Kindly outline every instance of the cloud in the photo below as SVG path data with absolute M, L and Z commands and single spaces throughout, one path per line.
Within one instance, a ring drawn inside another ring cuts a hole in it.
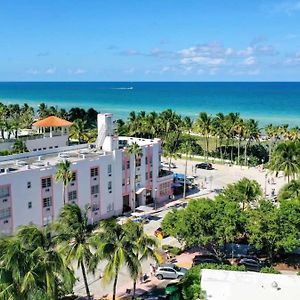
M 44 52 L 41 52 L 37 53 L 37 57 L 45 57 L 50 55 L 50 52 L 46 52 L 48 51 Z
M 134 49 L 128 49 L 124 50 L 118 52 L 119 55 L 128 56 L 132 56 L 141 55 L 141 54 L 138 50 Z
M 40 73 L 40 71 L 36 69 L 31 69 L 33 68 L 30 69 L 26 71 L 27 73 L 32 75 L 36 75 Z
M 184 65 L 194 64 L 203 65 L 220 65 L 225 64 L 225 59 L 221 58 L 214 58 L 197 56 L 197 57 L 184 58 L 180 60 L 180 63 Z
M 255 57 L 251 56 L 246 58 L 240 63 L 243 65 L 248 65 L 246 66 L 255 65 L 257 63 Z
M 300 65 L 300 51 L 296 52 L 295 54 L 291 55 L 285 60 L 285 64 L 288 65 L 292 66 L 296 65 Z
M 74 69 L 69 69 L 68 72 L 69 73 L 73 75 L 81 75 L 87 72 L 85 71 L 87 70 L 85 70 L 81 68 L 77 68 L 77 69 L 72 70 Z
M 131 68 L 125 70 L 124 73 L 131 74 L 135 72 L 137 70 L 133 67 L 129 67 Z
M 52 75 L 56 73 L 56 68 L 55 67 L 51 67 L 45 70 L 45 74 Z
M 280 13 L 284 13 L 288 15 L 291 15 L 295 13 L 300 12 L 300 1 L 284 1 L 280 3 L 275 5 L 273 9 L 274 12 Z

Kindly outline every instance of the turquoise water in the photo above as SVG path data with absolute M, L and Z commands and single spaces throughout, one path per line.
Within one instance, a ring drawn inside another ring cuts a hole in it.
M 0 87 L 0 102 L 9 103 L 27 103 L 36 107 L 39 103 L 44 102 L 50 105 L 67 108 L 78 106 L 86 108 L 93 107 L 101 112 L 113 112 L 116 118 L 124 118 L 131 110 L 160 111 L 164 109 L 171 108 L 183 115 L 194 117 L 201 111 L 206 111 L 213 114 L 219 112 L 239 112 L 242 117 L 248 118 L 252 117 L 260 121 L 261 126 L 270 123 L 278 124 L 287 123 L 300 126 L 300 83 L 237 83 L 171 82 L 71 82 L 55 82 L 15 83 L 1 82 Z

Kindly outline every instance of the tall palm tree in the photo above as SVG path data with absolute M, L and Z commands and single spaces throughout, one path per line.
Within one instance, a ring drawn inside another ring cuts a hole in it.
M 72 179 L 72 171 L 70 170 L 71 164 L 72 163 L 68 160 L 66 160 L 59 162 L 57 165 L 57 169 L 55 175 L 55 180 L 58 182 L 62 182 L 62 197 L 64 205 L 66 204 L 66 189 Z
M 236 135 L 238 140 L 238 144 L 237 163 L 239 166 L 240 162 L 240 154 L 241 142 L 243 138 L 244 132 L 244 122 L 242 118 L 239 118 L 236 122 L 234 127 L 234 131 Z
M 231 143 L 231 153 L 230 158 L 232 162 L 233 160 L 233 150 L 236 132 L 236 127 L 240 119 L 240 117 L 239 113 L 232 113 L 232 112 L 227 115 L 226 116 L 226 130 L 228 138 L 228 142 L 229 140 Z
M 165 142 L 163 146 L 163 156 L 167 158 L 168 160 L 169 171 L 171 171 L 172 158 L 173 159 L 177 159 L 181 157 L 179 153 L 178 142 L 177 138 L 176 137 L 176 133 L 170 133 Z
M 86 121 L 85 121 L 81 119 L 76 119 L 70 129 L 70 135 L 69 133 L 70 138 L 78 140 L 78 144 L 80 144 L 84 141 L 88 139 L 88 137 L 86 129 Z
M 113 300 L 115 300 L 116 296 L 118 277 L 121 268 L 126 265 L 129 270 L 133 270 L 137 268 L 136 264 L 138 263 L 136 257 L 134 253 L 134 249 L 132 236 L 129 236 L 126 231 L 125 225 L 119 225 L 115 219 L 109 219 L 111 220 L 106 220 L 100 223 L 100 227 L 97 231 L 97 238 L 99 245 L 96 249 L 95 255 L 93 257 L 91 265 L 91 269 L 94 271 L 100 259 L 107 261 L 103 274 L 103 278 L 104 282 L 109 282 L 113 279 Z
M 253 119 L 249 119 L 244 122 L 244 137 L 246 144 L 245 142 L 244 155 L 244 164 L 247 165 L 247 150 L 252 141 L 257 140 L 259 140 L 260 135 L 260 131 L 258 127 L 258 122 Z
M 136 284 L 138 277 L 142 272 L 142 268 L 141 264 L 145 259 L 151 258 L 158 262 L 159 258 L 159 255 L 157 251 L 158 244 L 156 239 L 145 234 L 144 229 L 142 224 L 135 223 L 131 220 L 124 224 L 124 228 L 128 237 L 132 242 L 132 249 L 135 260 L 130 264 L 128 265 L 131 276 L 133 280 L 133 292 L 132 299 L 134 299 L 136 290 Z
M 187 162 L 191 157 L 192 152 L 192 148 L 190 139 L 189 139 L 185 141 L 183 145 L 183 150 L 185 154 L 185 165 L 184 178 L 183 195 L 183 199 L 187 198 L 186 197 L 186 186 L 187 168 Z
M 195 125 L 196 129 L 205 139 L 205 151 L 206 161 L 208 161 L 209 144 L 209 140 L 211 132 L 212 126 L 212 117 L 205 112 L 201 112 L 198 117 L 195 121 Z
M 91 299 L 91 297 L 87 279 L 87 272 L 86 270 L 89 265 L 91 261 L 92 255 L 93 226 L 88 223 L 88 208 L 82 210 L 78 205 L 74 204 L 66 204 L 62 209 L 60 213 L 57 221 L 54 226 L 56 230 L 56 234 L 55 238 L 56 242 L 60 245 L 60 249 L 62 253 L 66 256 L 66 260 L 69 264 L 73 261 L 77 261 L 77 267 L 80 268 L 82 273 L 86 292 L 88 299 Z
M 224 137 L 226 136 L 225 131 L 225 125 L 226 119 L 223 113 L 217 113 L 212 122 L 212 133 L 216 138 L 216 151 L 219 146 L 220 157 L 222 161 L 223 159 L 223 152 L 222 148 Z
M 62 293 L 67 294 L 71 293 L 75 282 L 74 272 L 69 268 L 61 254 L 57 251 L 48 227 L 42 229 L 34 225 L 30 225 L 20 227 L 15 236 L 0 239 L 0 258 L 1 262 L 0 271 L 0 299 L 14 299 L 18 300 L 29 299 L 39 299 L 56 300 Z
M 286 141 L 278 144 L 274 151 L 270 162 L 269 163 L 269 169 L 277 174 L 281 171 L 283 172 L 285 177 L 287 177 L 288 182 L 290 182 L 290 178 L 295 179 L 296 174 L 299 174 L 300 168 L 300 142 L 290 141 Z
M 143 152 L 141 147 L 135 142 L 131 144 L 130 144 L 127 149 L 128 154 L 132 155 L 134 156 L 133 165 L 133 176 L 134 174 L 133 183 L 133 211 L 135 211 L 136 203 L 136 161 L 137 159 L 142 157 L 143 156 Z

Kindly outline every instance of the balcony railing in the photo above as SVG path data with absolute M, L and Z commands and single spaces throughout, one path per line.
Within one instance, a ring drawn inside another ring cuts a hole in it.
M 173 172 L 171 171 L 161 169 L 159 172 L 158 176 L 159 178 L 168 176 L 173 175 Z

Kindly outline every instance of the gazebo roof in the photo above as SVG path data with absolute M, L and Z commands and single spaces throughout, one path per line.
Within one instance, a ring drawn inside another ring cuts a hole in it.
M 73 123 L 69 121 L 65 120 L 55 116 L 50 116 L 44 119 L 40 120 L 32 124 L 32 126 L 37 127 L 67 127 L 72 125 Z

